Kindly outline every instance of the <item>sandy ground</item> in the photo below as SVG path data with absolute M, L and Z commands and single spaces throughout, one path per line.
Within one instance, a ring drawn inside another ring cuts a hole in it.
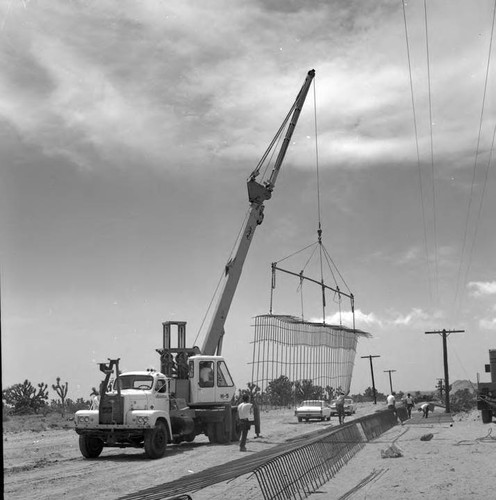
M 496 423 L 482 425 L 478 411 L 473 413 L 453 417 L 453 424 L 433 424 L 425 420 L 419 425 L 409 425 L 408 420 L 403 427 L 397 426 L 370 443 L 349 462 L 332 480 L 319 490 L 318 499 L 328 499 L 351 498 L 355 500 L 368 499 L 397 500 L 398 498 L 447 500 L 486 499 L 496 498 Z M 386 450 L 393 443 L 401 450 L 403 456 L 396 458 L 381 458 L 381 450 Z M 433 434 L 433 438 L 427 442 L 419 439 L 426 434 Z M 352 490 L 353 494 L 349 496 L 344 495 Z
M 397 426 L 366 446 L 332 479 L 311 496 L 321 499 L 362 498 L 387 500 L 404 496 L 410 499 L 433 497 L 437 499 L 485 499 L 494 498 L 496 470 L 496 423 L 482 425 L 476 411 L 454 419 L 454 424 L 437 424 L 425 421 L 420 425 Z M 86 460 L 80 455 L 77 434 L 71 430 L 49 430 L 42 432 L 4 433 L 4 499 L 115 499 L 127 494 L 158 485 L 225 463 L 241 457 L 237 444 L 211 445 L 205 437 L 200 437 L 193 443 L 169 447 L 165 457 L 159 460 L 147 460 L 141 450 L 108 448 L 95 460 Z M 329 422 L 297 423 L 292 410 L 279 410 L 263 413 L 261 438 L 254 440 L 252 431 L 248 445 L 249 453 L 255 453 L 284 442 L 288 439 L 331 425 L 337 425 L 335 417 Z M 258 500 L 263 498 L 255 476 L 248 475 L 192 493 L 191 497 L 195 500 L 239 498 Z M 402 450 L 402 458 L 381 459 L 381 451 L 394 442 Z M 363 404 L 357 411 L 358 416 L 375 411 L 376 407 Z M 433 440 L 421 441 L 420 436 L 432 432 Z M 355 490 L 351 496 L 345 496 L 351 490 Z

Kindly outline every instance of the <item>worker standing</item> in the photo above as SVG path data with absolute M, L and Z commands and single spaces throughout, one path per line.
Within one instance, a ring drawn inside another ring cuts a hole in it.
M 408 415 L 409 420 L 411 417 L 412 408 L 414 407 L 414 402 L 413 398 L 410 393 L 408 393 L 406 398 L 405 399 L 405 403 Z
M 344 424 L 345 415 L 344 408 L 345 399 L 345 395 L 343 392 L 339 392 L 336 401 L 336 411 L 338 415 L 339 423 L 340 424 Z
M 396 409 L 395 398 L 395 394 L 394 392 L 387 396 L 387 403 L 388 409 L 392 410 L 394 413 Z
M 240 447 L 240 451 L 246 451 L 246 445 L 247 435 L 249 430 L 251 426 L 251 422 L 253 419 L 253 405 L 249 401 L 249 394 L 243 394 L 242 398 L 242 402 L 238 406 L 238 414 L 240 422 L 241 436 Z

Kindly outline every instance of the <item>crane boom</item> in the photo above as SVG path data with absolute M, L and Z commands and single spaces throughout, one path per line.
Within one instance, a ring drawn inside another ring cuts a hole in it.
M 258 183 L 255 179 L 258 174 L 258 167 L 251 175 L 247 184 L 250 207 L 248 215 L 235 251 L 234 256 L 227 264 L 225 270 L 226 274 L 222 290 L 205 337 L 201 352 L 207 355 L 221 354 L 225 323 L 241 274 L 244 263 L 256 228 L 263 221 L 264 201 L 270 199 L 287 150 L 312 81 L 315 75 L 315 70 L 310 70 L 292 108 L 292 116 L 269 179 L 263 184 Z

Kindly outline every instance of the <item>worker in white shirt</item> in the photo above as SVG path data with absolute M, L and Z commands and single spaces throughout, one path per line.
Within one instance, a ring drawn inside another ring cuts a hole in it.
M 394 393 L 391 393 L 391 394 L 387 396 L 387 403 L 388 409 L 395 411 L 395 398 Z
M 249 401 L 249 394 L 243 394 L 242 398 L 242 402 L 238 406 L 238 414 L 240 422 L 241 436 L 240 447 L 240 451 L 246 451 L 246 445 L 247 435 L 249 430 L 251 426 L 251 422 L 253 419 L 253 405 Z

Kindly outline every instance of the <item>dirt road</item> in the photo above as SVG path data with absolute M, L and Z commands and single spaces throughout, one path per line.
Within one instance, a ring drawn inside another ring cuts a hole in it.
M 78 435 L 72 430 L 49 430 L 41 432 L 4 433 L 4 477 L 5 499 L 50 499 L 66 497 L 72 499 L 114 499 L 145 488 L 155 486 L 241 457 L 238 444 L 212 445 L 205 436 L 198 436 L 193 443 L 183 443 L 169 446 L 165 457 L 159 460 L 148 460 L 142 450 L 105 448 L 98 460 L 87 460 L 81 456 L 78 445 Z M 288 439 L 328 426 L 338 425 L 335 416 L 328 422 L 297 423 L 293 410 L 274 410 L 262 413 L 262 432 L 260 438 L 254 439 L 253 429 L 250 433 L 248 445 L 249 453 L 261 451 L 284 442 Z M 371 410 L 365 406 L 357 414 L 362 415 Z
M 319 490 L 319 498 L 323 500 L 339 498 L 397 500 L 398 496 L 413 499 L 434 497 L 438 500 L 448 499 L 489 498 L 488 493 L 493 486 L 496 467 L 496 423 L 485 425 L 481 424 L 478 412 L 455 417 L 452 425 L 430 424 L 397 426 L 366 446 L 328 483 Z M 142 450 L 107 448 L 96 460 L 86 460 L 80 455 L 77 434 L 71 430 L 48 430 L 44 432 L 24 432 L 3 434 L 5 499 L 52 499 L 56 498 L 110 500 L 150 487 L 156 486 L 240 458 L 237 444 L 211 445 L 203 435 L 193 442 L 169 447 L 165 457 L 159 460 L 146 459 Z M 320 428 L 337 425 L 335 417 L 329 422 L 297 423 L 292 410 L 278 410 L 263 413 L 261 438 L 255 440 L 251 430 L 248 445 L 249 453 L 258 452 Z M 251 475 L 242 477 L 228 483 L 221 483 L 192 494 L 193 500 L 222 499 L 227 500 L 232 498 L 260 500 L 262 496 L 255 477 Z M 401 458 L 382 459 L 380 451 L 393 442 L 404 452 Z M 377 409 L 370 405 L 358 408 L 358 416 L 362 416 Z M 429 442 L 420 441 L 420 436 L 432 432 L 433 438 Z M 346 496 L 352 490 L 352 496 Z

